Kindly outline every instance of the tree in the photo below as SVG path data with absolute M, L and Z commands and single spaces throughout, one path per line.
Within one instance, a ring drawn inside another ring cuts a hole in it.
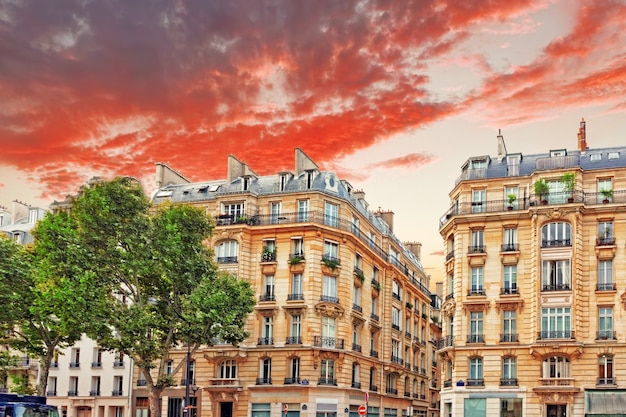
M 173 383 L 172 375 L 165 373 L 171 347 L 189 342 L 192 352 L 202 345 L 211 345 L 216 338 L 235 345 L 245 338 L 244 324 L 255 303 L 253 293 L 248 282 L 218 271 L 211 251 L 203 243 L 212 233 L 213 223 L 203 210 L 189 205 L 166 204 L 154 208 L 138 183 L 130 178 L 118 178 L 112 181 L 97 183 L 85 188 L 73 202 L 69 217 L 74 224 L 73 230 L 68 232 L 72 242 L 75 232 L 79 249 L 72 250 L 73 258 L 62 265 L 64 275 L 83 278 L 91 284 L 91 292 L 82 296 L 89 304 L 84 317 L 90 324 L 82 329 L 105 349 L 120 351 L 132 357 L 145 378 L 149 396 L 150 412 L 153 417 L 160 417 L 159 397 L 163 390 Z M 43 242 L 36 242 L 37 246 L 55 256 L 55 251 Z M 182 361 L 174 370 L 174 374 L 184 368 Z

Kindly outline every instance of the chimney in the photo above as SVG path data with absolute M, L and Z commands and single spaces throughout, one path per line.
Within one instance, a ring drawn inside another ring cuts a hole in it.
M 404 242 L 405 246 L 409 249 L 409 251 L 415 255 L 417 259 L 421 261 L 421 250 L 422 244 L 418 242 Z
M 586 123 L 583 117 L 581 120 L 579 129 L 578 134 L 578 148 L 581 152 L 585 152 L 588 148 L 586 138 Z
M 438 296 L 442 297 L 443 295 L 443 283 L 442 281 L 435 283 L 436 287 L 435 292 Z
M 155 163 L 156 169 L 156 185 L 157 189 L 158 189 L 171 184 L 183 184 L 191 182 L 181 174 L 164 163 L 157 162 Z
M 306 171 L 319 170 L 319 168 L 315 162 L 299 148 L 295 148 L 295 176 L 299 176 Z
M 366 209 L 368 208 L 368 204 L 365 199 L 365 192 L 361 189 L 357 190 L 354 190 L 353 193 L 356 199 L 362 203 Z
M 228 155 L 227 178 L 229 183 L 240 177 L 250 176 L 259 177 L 256 173 L 249 168 L 247 164 L 240 161 L 233 155 Z
M 384 211 L 379 208 L 374 214 L 377 218 L 379 218 L 385 222 L 388 226 L 390 231 L 393 232 L 393 226 L 394 212 L 390 210 L 386 211 Z
M 504 139 L 501 133 L 501 129 L 499 129 L 497 139 L 498 144 L 497 157 L 498 162 L 500 162 L 506 157 L 507 153 L 505 144 Z

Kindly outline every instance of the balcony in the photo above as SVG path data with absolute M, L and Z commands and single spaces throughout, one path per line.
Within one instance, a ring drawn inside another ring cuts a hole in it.
M 147 385 L 147 381 L 144 379 L 138 379 L 136 385 L 139 387 L 146 387 Z
M 112 396 L 123 396 L 123 390 L 113 390 L 112 392 Z
M 515 252 L 519 251 L 519 244 L 517 243 L 510 243 L 506 244 L 502 244 L 501 247 L 501 252 Z
M 501 334 L 500 337 L 500 342 L 519 342 L 518 335 L 518 334 L 507 333 L 505 334 Z
M 286 342 L 285 343 L 289 345 L 298 345 L 302 344 L 302 338 L 299 336 L 290 336 L 286 338 Z
M 50 397 L 57 396 L 57 391 L 55 390 L 51 390 L 46 392 L 46 396 Z
M 468 246 L 468 254 L 484 254 L 486 253 L 486 249 L 484 245 L 470 245 L 472 246 Z
M 264 248 L 264 250 L 261 257 L 261 262 L 276 262 L 276 251 L 265 250 Z
M 375 385 L 370 385 L 369 387 L 369 391 L 377 392 L 378 391 L 378 387 Z
M 400 301 L 401 301 L 401 297 L 400 294 L 394 292 L 393 294 L 392 292 L 392 297 L 397 300 Z
M 217 390 L 220 392 L 226 388 L 230 388 L 235 391 L 241 387 L 239 379 L 233 378 L 208 378 L 208 389 Z
M 446 262 L 454 258 L 455 257 L 454 252 L 454 250 L 451 250 L 451 252 L 450 250 L 446 256 L 445 261 Z
M 318 380 L 318 385 L 327 385 L 336 386 L 337 384 L 337 383 L 336 379 L 333 378 L 321 377 Z
M 454 343 L 454 336 L 449 335 L 438 339 L 437 343 L 437 347 L 438 349 L 442 349 L 448 347 L 452 347 Z
M 316 347 L 336 349 L 344 349 L 344 339 L 337 339 L 332 337 L 316 336 L 314 338 L 314 346 Z
M 468 290 L 468 296 L 483 296 L 485 295 L 485 291 L 484 288 L 480 287 L 475 287 Z
M 394 363 L 396 363 L 402 365 L 404 363 L 403 359 L 397 356 L 393 355 L 391 355 L 390 361 Z
M 223 264 L 231 264 L 238 263 L 238 257 L 236 256 L 225 256 L 223 257 L 217 257 L 217 259 L 218 263 Z
M 113 364 L 113 367 L 116 368 L 123 368 L 124 366 L 124 361 L 122 360 L 115 360 Z
M 391 327 L 393 330 L 400 331 L 400 326 L 398 324 L 394 324 L 392 323 Z
M 361 388 L 361 384 L 360 382 L 352 381 L 351 386 L 353 388 L 359 389 Z
M 550 387 L 554 386 L 558 386 L 562 387 L 567 386 L 573 386 L 574 378 L 540 378 L 539 381 L 541 385 L 542 386 L 546 386 Z
M 378 358 L 379 357 L 379 353 L 378 352 L 374 350 L 370 350 L 370 356 L 374 358 Z
M 407 339 L 411 339 L 412 336 L 410 332 L 406 331 L 405 332 L 405 336 Z
M 370 316 L 371 320 L 378 322 L 379 320 L 379 316 L 377 314 L 373 313 L 372 312 Z
M 515 295 L 519 294 L 519 290 L 518 290 L 517 286 L 514 285 L 510 287 L 505 287 L 501 288 L 500 294 L 503 295 Z
M 596 246 L 614 246 L 616 245 L 616 241 L 614 237 L 598 237 L 596 240 Z
M 452 387 L 452 381 L 451 379 L 448 379 L 444 380 L 443 386 L 444 388 L 448 388 Z
M 54 361 L 50 363 L 50 369 L 55 369 L 59 367 L 58 361 Z
M 518 382 L 517 378 L 501 378 L 500 381 L 500 386 L 504 387 L 511 386 L 518 386 Z
M 396 395 L 398 394 L 398 390 L 394 388 L 387 387 L 386 389 L 386 393 L 389 394 Z
M 550 240 L 542 240 L 541 243 L 541 247 L 544 248 L 563 247 L 567 247 L 571 246 L 571 239 L 552 239 Z
M 482 378 L 475 378 L 473 379 L 467 379 L 466 384 L 466 385 L 471 387 L 480 386 L 484 386 L 484 379 Z
M 262 345 L 273 345 L 273 337 L 260 337 L 258 340 L 257 345 L 261 346 Z
M 100 396 L 100 391 L 98 390 L 93 390 L 89 391 L 89 396 Z
M 352 309 L 354 311 L 359 312 L 357 313 L 362 313 L 363 310 L 361 306 L 356 304 L 353 304 Z
M 467 343 L 485 343 L 484 340 L 484 334 L 471 334 L 467 336 Z
M 323 295 L 320 297 L 320 301 L 323 302 L 328 302 L 336 304 L 339 304 L 339 298 L 333 296 Z
M 544 284 L 542 287 L 542 291 L 570 291 L 571 289 L 570 284 L 568 283 L 563 283 L 559 284 Z
M 183 378 L 183 379 L 180 380 L 180 386 L 195 385 L 195 378 L 192 378 L 188 380 Z
M 268 377 L 263 377 L 259 378 L 256 378 L 256 385 L 272 385 L 272 379 Z
M 616 333 L 615 331 L 607 330 L 603 330 L 601 331 L 597 331 L 596 334 L 596 340 L 616 340 Z
M 101 368 L 102 366 L 102 362 L 100 361 L 94 361 L 91 363 L 91 367 L 94 368 Z
M 262 302 L 271 302 L 275 301 L 275 295 L 273 294 L 264 294 L 259 296 L 259 301 Z
M 574 339 L 575 333 L 573 330 L 564 330 L 562 331 L 542 331 L 538 332 L 538 340 L 563 339 Z
M 597 283 L 596 291 L 616 291 L 616 283 Z
M 616 385 L 616 379 L 612 377 L 610 378 L 598 378 L 597 381 L 597 385 Z
M 301 293 L 290 293 L 292 294 L 288 294 L 287 300 L 290 301 L 303 301 L 304 299 L 304 295 Z
M 404 392 L 404 397 L 410 398 L 411 396 L 411 392 L 407 391 Z
M 72 397 L 74 396 L 78 396 L 78 390 L 69 390 L 68 392 L 68 396 Z
M 291 377 L 289 378 L 285 378 L 284 381 L 284 385 L 288 385 L 299 384 L 301 383 L 301 381 L 299 377 Z
M 362 347 L 358 344 L 353 343 L 352 346 L 352 351 L 359 352 L 359 354 L 362 350 Z

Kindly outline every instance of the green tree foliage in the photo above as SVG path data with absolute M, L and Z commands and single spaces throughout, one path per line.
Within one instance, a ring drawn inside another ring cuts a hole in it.
M 245 338 L 244 323 L 254 304 L 254 295 L 247 281 L 219 273 L 211 252 L 203 243 L 212 233 L 213 223 L 203 210 L 189 205 L 165 204 L 154 208 L 136 181 L 129 178 L 118 178 L 112 181 L 97 183 L 84 189 L 73 203 L 70 213 L 51 215 L 57 220 L 45 219 L 50 223 L 68 225 L 67 229 L 57 228 L 59 235 L 41 234 L 42 241 L 36 240 L 36 253 L 53 268 L 54 285 L 60 292 L 65 279 L 79 285 L 78 303 L 83 302 L 82 324 L 75 322 L 70 323 L 97 340 L 103 348 L 120 351 L 131 357 L 146 379 L 152 417 L 160 417 L 159 398 L 162 391 L 172 383 L 172 378 L 165 373 L 171 347 L 189 342 L 193 352 L 201 345 L 211 345 L 216 338 L 235 345 Z M 66 256 L 55 247 L 60 244 L 65 244 Z M 184 370 L 182 360 L 173 373 Z M 61 313 L 61 322 L 69 314 Z

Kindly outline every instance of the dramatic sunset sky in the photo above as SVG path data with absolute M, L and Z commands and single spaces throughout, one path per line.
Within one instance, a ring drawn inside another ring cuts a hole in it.
M 0 0 L 0 205 L 10 207 L 15 198 L 42 208 L 72 192 L 92 176 L 132 175 L 141 178 L 148 192 L 154 191 L 154 162 L 166 162 L 192 180 L 225 179 L 227 154 L 233 154 L 261 175 L 294 169 L 294 147 L 300 147 L 324 170 L 332 170 L 363 191 L 371 207 L 395 211 L 395 234 L 402 240 L 423 242 L 423 264 L 434 277 L 440 276 L 442 243 L 437 231 L 439 218 L 448 207 L 448 194 L 467 156 L 496 154 L 496 135 L 501 128 L 509 152 L 536 153 L 555 148 L 575 149 L 579 120 L 585 117 L 590 148 L 626 145 L 626 2 L 618 0 L 211 0 Z

